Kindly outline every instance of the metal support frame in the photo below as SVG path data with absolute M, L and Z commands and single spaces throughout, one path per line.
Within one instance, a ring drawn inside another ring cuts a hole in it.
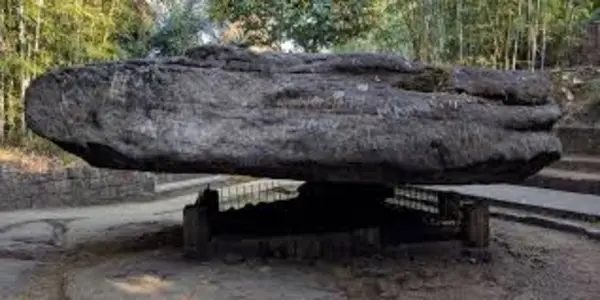
M 218 192 L 207 187 L 198 197 L 195 203 L 184 207 L 183 214 L 183 248 L 184 256 L 188 258 L 204 260 L 209 259 L 210 255 L 211 227 L 219 210 L 219 196 Z
M 483 201 L 476 201 L 463 204 L 461 208 L 462 213 L 461 228 L 461 235 L 463 244 L 465 247 L 476 248 L 487 248 L 490 243 L 490 221 L 489 204 Z
M 457 193 L 453 192 L 440 192 L 438 195 L 438 199 L 437 206 L 440 219 L 445 220 L 453 220 L 460 221 L 461 209 L 461 195 Z
M 185 206 L 183 213 L 183 249 L 185 258 L 202 259 L 208 259 L 209 255 L 210 231 L 206 208 L 195 204 Z
M 490 222 L 489 203 L 481 199 L 466 198 L 462 195 L 454 192 L 439 192 L 437 196 L 437 209 L 440 219 L 446 221 L 454 221 L 456 225 L 460 225 L 460 238 L 466 251 L 470 253 L 481 253 L 487 255 L 487 249 L 490 243 Z M 205 260 L 210 258 L 212 249 L 218 244 L 219 239 L 211 241 L 217 226 L 221 223 L 221 219 L 217 220 L 219 213 L 219 193 L 208 188 L 199 193 L 196 203 L 185 206 L 183 213 L 183 249 L 185 257 L 194 259 Z M 378 241 L 372 241 L 371 245 L 382 246 L 380 238 L 385 240 L 386 233 L 377 237 Z M 379 228 L 378 233 L 383 229 Z

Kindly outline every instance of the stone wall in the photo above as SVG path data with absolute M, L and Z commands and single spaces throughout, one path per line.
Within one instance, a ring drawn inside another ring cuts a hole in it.
M 64 207 L 71 207 L 123 202 L 123 198 L 130 198 L 126 201 L 138 201 L 154 194 L 155 186 L 155 178 L 153 174 L 128 171 L 111 170 L 92 168 L 77 168 L 56 170 L 48 173 L 23 173 L 5 166 L 0 166 L 0 211 L 33 208 Z
M 573 154 L 580 155 L 589 155 L 600 156 L 600 128 L 586 127 L 560 127 L 556 130 L 558 135 L 561 140 L 563 147 L 563 151 L 565 155 Z

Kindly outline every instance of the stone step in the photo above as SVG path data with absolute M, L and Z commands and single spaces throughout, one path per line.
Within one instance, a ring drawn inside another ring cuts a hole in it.
M 564 157 L 559 161 L 551 165 L 549 169 L 554 169 L 579 172 L 592 173 L 600 174 L 600 156 L 573 155 L 569 155 Z
M 524 181 L 523 185 L 550 189 L 564 191 L 586 194 L 600 195 L 600 173 L 592 173 L 571 171 L 552 168 L 545 168 L 537 174 L 530 177 Z

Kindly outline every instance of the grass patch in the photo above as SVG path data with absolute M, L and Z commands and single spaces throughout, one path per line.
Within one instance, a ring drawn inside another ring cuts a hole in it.
M 35 136 L 19 142 L 8 142 L 0 143 L 0 166 L 6 166 L 23 172 L 32 173 L 44 173 L 56 169 L 74 167 L 87 164 L 78 157 L 67 152 L 50 142 Z

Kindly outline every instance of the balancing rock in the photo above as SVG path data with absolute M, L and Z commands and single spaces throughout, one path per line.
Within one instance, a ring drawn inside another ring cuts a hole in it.
M 107 62 L 54 70 L 35 79 L 27 89 L 25 99 L 27 124 L 36 133 L 97 167 L 179 173 L 223 173 L 324 182 L 344 182 L 386 184 L 449 184 L 511 182 L 522 180 L 560 158 L 562 145 L 551 129 L 563 113 L 553 100 L 551 81 L 539 74 L 522 71 L 503 71 L 465 67 L 438 67 L 408 60 L 398 55 L 378 53 L 313 54 L 257 53 L 241 48 L 214 45 L 190 49 L 182 57 Z

